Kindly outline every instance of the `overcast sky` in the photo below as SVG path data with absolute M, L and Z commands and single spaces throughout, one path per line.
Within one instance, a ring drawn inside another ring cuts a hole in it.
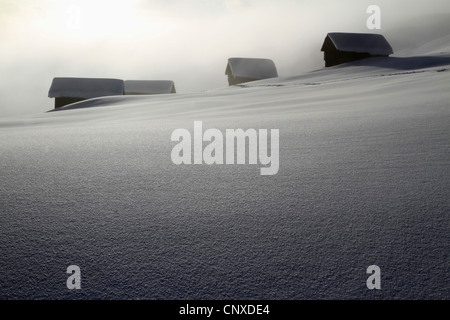
M 173 80 L 178 93 L 197 92 L 227 86 L 227 79 L 224 73 L 228 57 L 244 57 L 269 58 L 275 62 L 280 76 L 289 76 L 323 67 L 323 55 L 319 50 L 327 32 L 337 31 L 350 32 L 382 32 L 388 28 L 393 28 L 420 15 L 446 12 L 450 14 L 450 0 L 409 1 L 323 0 L 310 1 L 298 0 L 98 0 L 0 0 L 0 117 L 45 112 L 53 107 L 53 102 L 47 95 L 53 77 L 105 77 L 122 79 Z M 366 10 L 372 3 L 381 7 L 381 30 L 368 30 L 366 26 L 367 15 Z

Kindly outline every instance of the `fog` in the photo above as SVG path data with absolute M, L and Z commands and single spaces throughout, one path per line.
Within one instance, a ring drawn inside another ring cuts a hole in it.
M 2 44 L 0 55 L 0 117 L 40 113 L 52 109 L 53 100 L 46 96 L 53 77 L 105 77 L 129 80 L 173 80 L 178 93 L 198 92 L 227 86 L 227 79 L 224 73 L 228 57 L 251 57 L 272 59 L 276 65 L 280 76 L 289 76 L 323 67 L 323 55 L 319 49 L 328 31 L 389 33 L 398 43 L 392 43 L 393 47 L 411 45 L 417 32 L 408 33 L 408 27 L 420 22 L 427 28 L 420 16 L 439 13 L 450 13 L 449 0 L 409 1 L 370 1 L 360 0 L 336 1 L 328 0 L 316 1 L 282 0 L 278 1 L 260 0 L 125 0 L 121 1 L 91 0 L 51 0 L 31 1 L 1 0 L 0 5 L 0 40 Z M 366 10 L 371 3 L 381 7 L 381 30 L 368 30 L 366 26 L 367 15 Z M 392 30 L 400 30 L 411 38 L 400 44 L 401 37 L 393 35 Z

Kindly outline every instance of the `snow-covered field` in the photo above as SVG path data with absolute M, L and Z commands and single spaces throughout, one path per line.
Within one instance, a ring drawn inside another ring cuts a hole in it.
M 93 99 L 33 117 L 1 119 L 0 124 L 0 253 L 0 299 L 449 299 L 450 127 L 450 54 L 437 52 L 429 56 L 376 58 L 311 72 L 288 78 L 278 78 L 198 93 L 149 96 L 121 96 Z M 180 127 L 192 131 L 195 120 L 202 121 L 204 129 L 280 129 L 280 169 L 277 175 L 260 176 L 259 165 L 174 165 L 171 160 L 171 133 Z M 68 265 L 80 265 L 82 290 L 67 290 Z M 369 290 L 366 284 L 370 264 L 381 268 L 381 290 Z

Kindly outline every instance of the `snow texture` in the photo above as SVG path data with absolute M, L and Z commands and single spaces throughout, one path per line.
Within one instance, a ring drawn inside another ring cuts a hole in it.
M 235 77 L 254 79 L 258 80 L 262 79 L 273 78 L 278 76 L 276 67 L 273 61 L 269 59 L 247 58 L 229 58 L 225 74 L 229 74 L 230 73 Z
M 50 98 L 66 97 L 83 98 L 87 99 L 96 97 L 118 95 L 123 95 L 124 89 L 124 85 L 123 80 L 102 78 L 80 78 L 58 77 L 53 79 L 48 95 Z
M 169 80 L 125 80 L 124 83 L 124 94 L 128 95 L 147 94 L 166 94 L 175 92 L 174 82 Z
M 327 37 L 331 40 L 337 50 L 348 52 L 367 53 L 374 55 L 379 55 L 386 56 L 392 54 L 393 52 L 391 45 L 386 40 L 383 35 L 376 34 L 362 33 L 328 33 Z M 324 49 L 322 46 L 322 51 Z
M 0 166 L 0 299 L 385 299 L 449 299 L 450 129 L 450 54 L 406 58 L 374 58 L 314 71 L 288 78 L 275 78 L 199 93 L 168 95 L 106 97 L 91 99 L 34 117 L 0 120 L 1 161 Z M 171 133 L 178 128 L 193 129 L 194 120 L 202 120 L 204 128 L 231 129 L 280 129 L 280 170 L 276 176 L 260 176 L 259 165 L 174 165 L 169 157 L 175 142 L 170 141 Z M 66 269 L 71 264 L 81 268 L 82 290 L 68 290 Z M 366 268 L 375 264 L 381 268 L 381 290 L 368 290 Z

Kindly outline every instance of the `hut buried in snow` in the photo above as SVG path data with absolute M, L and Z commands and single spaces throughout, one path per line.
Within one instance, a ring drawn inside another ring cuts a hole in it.
M 124 95 L 142 95 L 163 94 L 176 93 L 174 82 L 169 80 L 125 80 L 124 83 Z
M 55 98 L 55 109 L 69 104 L 88 99 L 97 97 L 119 95 L 123 95 L 124 89 L 124 85 L 123 80 L 116 79 L 96 78 L 64 78 L 58 77 L 53 79 L 48 95 L 51 98 Z
M 321 49 L 324 53 L 325 66 L 329 67 L 357 60 L 373 57 L 386 57 L 393 53 L 393 49 L 385 38 L 381 34 L 358 33 L 328 33 Z
M 228 77 L 228 81 L 230 86 L 237 84 L 242 83 L 264 79 L 278 77 L 277 70 L 275 65 L 273 61 L 269 59 L 245 58 L 229 58 L 225 73 Z

